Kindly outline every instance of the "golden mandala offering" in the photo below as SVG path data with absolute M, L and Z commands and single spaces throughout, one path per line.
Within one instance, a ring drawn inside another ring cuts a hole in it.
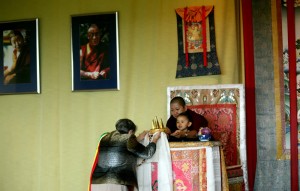
M 149 132 L 149 134 L 153 134 L 157 132 L 165 132 L 166 130 L 166 126 L 165 128 L 162 120 L 161 118 L 160 123 L 157 118 L 156 116 L 156 118 L 152 120 L 152 127 Z

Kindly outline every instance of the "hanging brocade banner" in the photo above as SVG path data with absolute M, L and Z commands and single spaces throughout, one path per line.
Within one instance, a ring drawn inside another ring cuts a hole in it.
M 178 61 L 177 65 L 176 78 L 192 77 L 197 76 L 212 75 L 216 75 L 221 74 L 220 67 L 218 61 L 216 50 L 215 34 L 214 19 L 214 6 L 194 6 L 190 7 L 180 8 L 176 9 L 177 22 L 178 44 Z

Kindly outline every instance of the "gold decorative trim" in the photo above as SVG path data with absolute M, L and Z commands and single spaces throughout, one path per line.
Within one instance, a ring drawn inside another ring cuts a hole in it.
M 191 147 L 206 147 L 204 146 L 209 147 L 220 146 L 222 145 L 221 142 L 217 141 L 210 141 L 202 142 L 198 141 L 200 142 L 170 142 L 169 144 L 170 148 L 174 148 Z

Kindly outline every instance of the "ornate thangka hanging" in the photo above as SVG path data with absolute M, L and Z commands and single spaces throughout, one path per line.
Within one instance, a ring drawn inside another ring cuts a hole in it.
M 178 44 L 178 60 L 177 67 L 176 78 L 192 77 L 196 76 L 213 75 L 221 74 L 216 51 L 215 33 L 214 22 L 214 11 L 213 6 L 194 6 L 190 7 L 180 8 L 176 9 L 177 22 Z

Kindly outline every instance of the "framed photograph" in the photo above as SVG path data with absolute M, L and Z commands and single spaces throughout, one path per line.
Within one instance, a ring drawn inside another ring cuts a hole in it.
M 105 13 L 71 16 L 72 33 L 71 37 L 72 45 L 72 91 L 106 90 L 119 90 L 119 50 L 118 43 L 118 16 L 117 12 L 113 12 L 109 13 Z
M 27 20 L 12 21 L 4 22 L 0 22 L 0 33 L 2 36 L 2 40 L 0 41 L 2 49 L 0 52 L 0 94 L 8 94 L 31 93 L 40 93 L 39 70 L 39 59 L 38 36 L 38 19 L 31 19 Z

